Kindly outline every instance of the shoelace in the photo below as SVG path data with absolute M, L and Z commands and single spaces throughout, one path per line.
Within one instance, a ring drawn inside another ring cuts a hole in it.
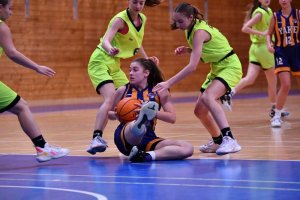
M 102 137 L 98 137 L 95 139 L 99 141 L 99 142 L 104 144 L 107 145 L 107 143 Z

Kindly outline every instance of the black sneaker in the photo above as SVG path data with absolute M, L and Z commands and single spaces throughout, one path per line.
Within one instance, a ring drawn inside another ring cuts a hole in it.
M 134 163 L 143 162 L 145 161 L 146 154 L 145 152 L 140 150 L 135 146 L 134 145 L 130 153 L 128 158 L 129 158 L 130 161 Z
M 220 97 L 220 101 L 224 109 L 229 110 L 227 111 L 232 111 L 232 96 L 233 96 L 231 92 L 230 93 L 226 93 L 222 96 Z

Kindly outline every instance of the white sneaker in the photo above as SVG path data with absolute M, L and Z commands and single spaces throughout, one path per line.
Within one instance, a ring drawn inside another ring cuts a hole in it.
M 45 148 L 37 147 L 37 146 L 35 147 L 37 152 L 37 154 L 36 158 L 38 162 L 44 162 L 48 161 L 52 159 L 56 159 L 67 155 L 69 153 L 69 149 L 58 147 L 56 146 L 52 146 L 47 143 L 46 143 L 44 147 Z
M 219 144 L 215 144 L 213 141 L 209 141 L 209 143 L 201 146 L 199 148 L 202 153 L 216 153 L 216 151 L 220 146 Z
M 280 128 L 282 124 L 282 119 L 281 121 L 280 117 L 278 117 L 275 115 L 271 120 L 271 126 L 274 128 Z
M 285 110 L 286 109 L 282 109 L 281 113 L 281 117 L 284 118 L 284 117 L 288 117 L 292 114 L 290 112 Z M 270 110 L 269 116 L 272 118 L 275 116 L 275 105 L 272 105 L 271 109 Z
M 159 107 L 157 103 L 153 101 L 149 101 L 149 102 L 143 104 L 140 111 L 137 119 L 134 123 L 131 130 L 133 134 L 137 135 L 138 136 L 144 133 L 146 128 L 146 122 L 148 122 L 154 119 L 158 110 L 158 106 Z
M 226 136 L 224 136 L 223 139 L 222 143 L 218 149 L 216 150 L 216 154 L 218 155 L 222 155 L 230 153 L 234 153 L 239 151 L 241 150 L 241 146 L 238 144 L 236 140 L 231 138 L 232 137 Z
M 224 109 L 229 110 L 227 111 L 232 111 L 232 91 L 231 93 L 227 93 L 220 97 L 220 101 Z
M 102 137 L 98 136 L 94 138 L 93 138 L 87 150 L 87 152 L 93 155 L 94 155 L 98 152 L 104 152 L 108 146 L 107 143 Z

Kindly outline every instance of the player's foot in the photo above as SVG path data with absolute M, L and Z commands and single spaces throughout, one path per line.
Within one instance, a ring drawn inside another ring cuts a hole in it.
M 282 124 L 282 120 L 280 119 L 281 118 L 275 115 L 271 120 L 271 127 L 276 128 L 280 128 Z
M 106 150 L 107 146 L 108 146 L 106 141 L 100 136 L 96 136 L 98 137 L 93 138 L 87 150 L 87 152 L 93 155 L 94 155 L 98 152 L 104 152 Z
M 270 110 L 269 116 L 272 118 L 275 116 L 275 105 L 272 105 L 271 109 Z M 291 113 L 285 110 L 282 110 L 281 115 L 281 117 L 286 117 L 290 116 Z
M 236 140 L 228 136 L 224 136 L 223 139 L 222 143 L 218 149 L 216 150 L 216 154 L 218 155 L 222 155 L 230 153 L 234 153 L 239 151 L 241 150 L 241 146 L 238 144 Z
M 38 162 L 44 162 L 48 161 L 52 159 L 56 159 L 67 155 L 69 153 L 69 149 L 59 147 L 55 146 L 52 146 L 47 143 L 46 143 L 44 147 L 44 148 L 39 147 L 37 146 L 35 147 L 37 152 L 37 154 L 36 158 Z
M 141 109 L 139 112 L 139 114 L 137 120 L 133 122 L 132 128 L 131 130 L 133 134 L 138 135 L 138 136 L 144 133 L 145 133 L 146 127 L 146 123 L 154 119 L 158 110 L 158 105 L 157 103 L 153 101 L 150 101 L 142 105 Z
M 224 109 L 229 110 L 227 111 L 232 111 L 232 92 L 228 93 L 226 93 L 222 96 L 220 97 L 220 101 Z
M 200 146 L 200 148 L 199 148 L 201 152 L 206 153 L 215 153 L 216 151 L 220 146 L 220 145 L 213 142 L 214 141 L 209 141 L 209 143 L 204 145 Z
M 135 163 L 139 162 L 143 162 L 145 161 L 146 153 L 143 151 L 141 151 L 135 146 L 134 145 L 130 153 L 128 158 L 131 162 Z

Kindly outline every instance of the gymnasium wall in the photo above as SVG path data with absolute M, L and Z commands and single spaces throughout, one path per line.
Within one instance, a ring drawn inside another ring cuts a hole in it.
M 57 73 L 54 78 L 48 78 L 15 64 L 3 55 L 0 62 L 0 80 L 8 85 L 26 99 L 31 100 L 89 97 L 97 96 L 90 82 L 87 72 L 88 59 L 98 43 L 100 38 L 105 31 L 110 18 L 118 12 L 126 8 L 128 1 L 124 0 L 78 0 L 78 19 L 73 20 L 72 0 L 30 0 L 29 16 L 25 17 L 24 1 L 14 0 L 13 15 L 7 22 L 11 29 L 13 36 L 13 40 L 18 50 L 36 62 L 40 64 L 52 67 Z M 160 60 L 160 65 L 166 78 L 171 77 L 188 63 L 189 56 L 174 56 L 174 49 L 181 45 L 187 45 L 183 32 L 179 30 L 173 31 L 169 30 L 170 18 L 168 0 L 165 0 L 161 5 L 153 8 L 146 7 L 144 11 L 148 18 L 143 46 L 149 56 L 156 55 Z M 248 35 L 240 31 L 242 26 L 247 5 L 251 0 L 234 1 L 230 0 L 208 0 L 208 20 L 210 24 L 220 29 L 228 39 L 243 63 L 243 69 L 246 73 L 248 58 L 248 50 L 250 43 Z M 172 91 L 198 91 L 209 70 L 209 65 L 200 64 L 196 72 L 188 78 L 172 88 Z M 263 74 L 261 73 L 254 87 L 248 88 L 243 92 L 266 91 L 266 82 Z M 197 6 L 200 10 L 204 12 L 204 0 L 189 0 L 189 2 Z M 122 68 L 127 72 L 131 59 L 122 62 Z M 271 8 L 278 9 L 277 1 L 273 1 Z M 300 1 L 294 1 L 294 6 L 300 8 Z M 174 6 L 181 1 L 173 0 Z

